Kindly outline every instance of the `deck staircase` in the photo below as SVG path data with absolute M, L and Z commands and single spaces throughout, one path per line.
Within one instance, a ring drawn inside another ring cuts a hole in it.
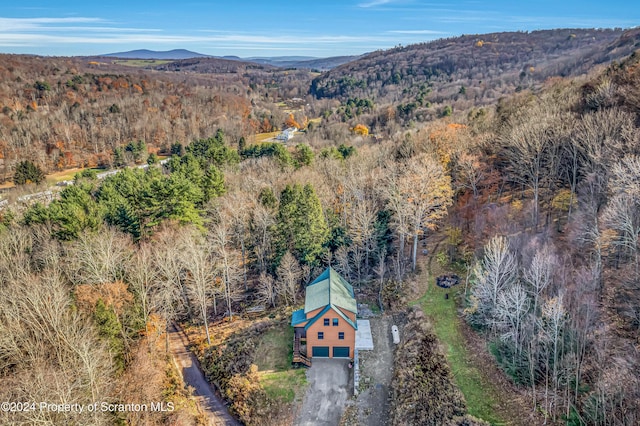
M 306 356 L 302 355 L 300 348 L 301 346 L 301 338 L 294 333 L 293 344 L 293 358 L 292 362 L 295 364 L 302 364 L 308 367 L 311 367 L 311 362 Z

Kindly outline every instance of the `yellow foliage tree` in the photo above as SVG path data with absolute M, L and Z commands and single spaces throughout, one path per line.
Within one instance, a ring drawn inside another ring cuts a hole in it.
M 367 136 L 369 134 L 369 130 L 365 125 L 361 124 L 357 124 L 356 126 L 352 128 L 352 132 L 363 136 Z

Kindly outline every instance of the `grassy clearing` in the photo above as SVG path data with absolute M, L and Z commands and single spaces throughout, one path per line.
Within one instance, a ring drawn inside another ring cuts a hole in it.
M 298 369 L 292 370 L 276 372 L 265 372 L 261 373 L 260 381 L 265 392 L 270 399 L 275 399 L 287 403 L 292 403 L 298 394 L 301 398 L 306 388 L 306 369 Z
M 498 402 L 497 393 L 494 386 L 478 367 L 474 365 L 465 343 L 465 339 L 460 329 L 459 319 L 457 313 L 456 300 L 459 293 L 463 292 L 464 288 L 460 286 L 450 289 L 443 289 L 435 285 L 435 277 L 429 277 L 429 284 L 425 293 L 421 298 L 414 302 L 419 304 L 425 313 L 431 320 L 439 340 L 445 346 L 447 359 L 452 368 L 456 383 L 464 395 L 468 406 L 469 414 L 487 421 L 493 424 L 504 424 L 504 422 L 496 413 L 495 407 Z M 445 293 L 449 293 L 449 299 L 445 299 Z
M 281 132 L 277 131 L 275 132 L 259 133 L 254 136 L 255 140 L 256 143 L 260 143 L 268 140 L 273 139 Z
M 256 351 L 255 363 L 261 371 L 271 370 L 280 371 L 286 370 L 290 368 L 292 359 L 293 328 L 283 322 L 268 330 L 263 335 L 260 344 Z
M 53 184 L 63 181 L 69 180 L 73 180 L 76 174 L 87 169 L 83 168 L 73 168 L 75 169 L 70 169 L 54 173 L 46 176 L 46 182 Z M 106 170 L 99 168 L 91 168 L 91 170 L 94 170 L 99 173 Z
M 282 322 L 264 333 L 260 343 L 256 349 L 255 363 L 258 367 L 262 386 L 269 398 L 280 400 L 286 403 L 291 403 L 298 397 L 302 397 L 306 388 L 306 372 L 305 368 L 297 369 L 291 369 L 292 353 L 293 330 L 286 322 Z

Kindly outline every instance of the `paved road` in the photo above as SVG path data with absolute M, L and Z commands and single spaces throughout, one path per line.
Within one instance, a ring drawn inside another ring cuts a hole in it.
M 174 325 L 170 328 L 169 337 L 170 350 L 175 361 L 181 370 L 181 374 L 186 385 L 194 389 L 193 393 L 197 403 L 201 410 L 209 419 L 209 425 L 216 426 L 240 426 L 240 423 L 231 416 L 222 402 L 214 392 L 211 386 L 206 380 L 202 372 L 198 361 L 195 356 L 188 348 L 188 340 L 184 333 Z
M 352 394 L 353 385 L 352 372 L 348 366 L 349 360 L 312 358 L 312 365 L 307 372 L 307 377 L 309 384 L 300 412 L 294 424 L 298 426 L 334 426 L 338 425 L 348 399 Z

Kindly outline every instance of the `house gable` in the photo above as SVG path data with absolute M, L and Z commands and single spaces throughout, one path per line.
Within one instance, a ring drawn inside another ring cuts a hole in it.
M 330 305 L 327 306 L 321 311 L 308 321 L 304 326 L 305 330 L 309 329 L 312 325 L 320 319 L 325 317 L 325 314 L 330 311 L 334 313 L 334 317 L 336 315 L 341 318 L 355 330 L 357 327 L 357 323 L 353 321 L 339 309 L 334 306 Z

